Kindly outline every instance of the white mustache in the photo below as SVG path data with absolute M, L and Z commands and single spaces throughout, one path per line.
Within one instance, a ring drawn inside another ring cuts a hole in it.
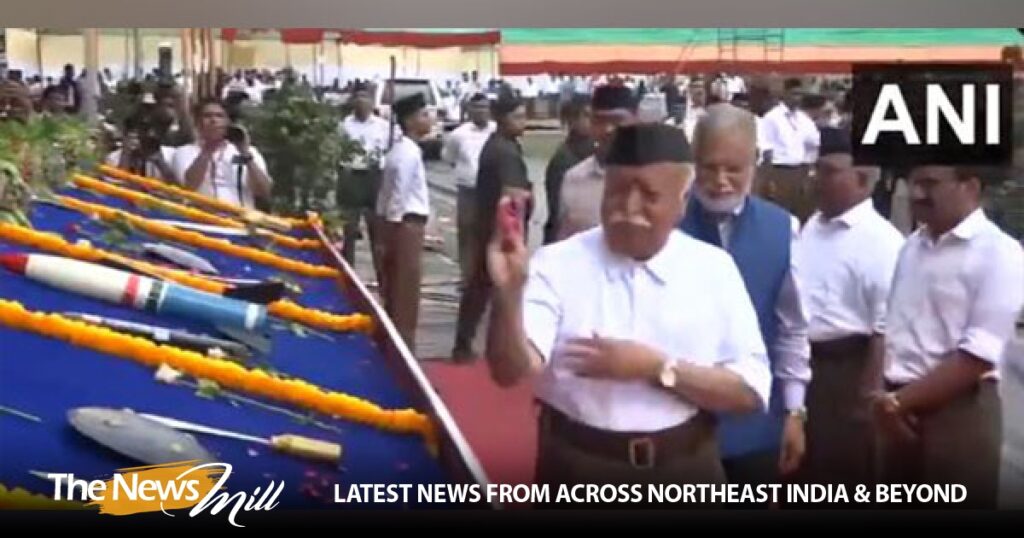
M 651 221 L 641 216 L 631 216 L 618 213 L 610 216 L 609 221 L 609 225 L 615 226 L 618 225 L 627 225 L 644 228 L 648 228 L 652 227 Z

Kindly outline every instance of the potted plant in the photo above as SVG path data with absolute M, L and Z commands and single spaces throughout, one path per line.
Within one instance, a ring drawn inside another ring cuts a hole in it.
M 66 184 L 69 175 L 81 170 L 92 170 L 98 157 L 98 151 L 92 131 L 84 121 L 76 117 L 58 116 L 34 116 L 25 121 L 0 121 L 0 220 L 28 226 L 27 209 L 32 196 L 46 197 Z
M 303 215 L 307 210 L 328 213 L 333 209 L 334 201 L 330 193 L 336 186 L 339 164 L 361 150 L 357 144 L 349 140 L 340 133 L 341 110 L 336 107 L 317 101 L 311 91 L 298 85 L 285 83 L 280 90 L 268 93 L 261 107 L 247 110 L 242 121 L 248 126 L 254 144 L 265 156 L 270 174 L 274 181 L 272 211 L 282 214 Z

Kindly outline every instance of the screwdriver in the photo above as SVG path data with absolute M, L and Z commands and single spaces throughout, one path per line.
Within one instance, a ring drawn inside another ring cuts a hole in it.
M 336 463 L 341 460 L 342 448 L 340 444 L 314 439 L 292 434 L 285 434 L 272 436 L 268 439 L 205 426 L 162 416 L 144 413 L 138 413 L 142 417 L 160 423 L 177 430 L 194 432 L 256 443 L 269 446 L 282 453 L 313 460 L 332 463 Z

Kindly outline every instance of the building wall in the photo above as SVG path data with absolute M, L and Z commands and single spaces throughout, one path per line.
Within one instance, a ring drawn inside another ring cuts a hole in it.
M 338 48 L 332 41 L 319 45 L 287 45 L 275 39 L 243 40 L 232 44 L 217 42 L 224 50 L 225 66 L 229 66 L 233 49 L 239 50 L 234 56 L 244 64 L 240 66 L 279 69 L 290 65 L 313 80 L 314 70 L 322 64 L 324 80 L 329 84 L 336 76 L 341 79 L 383 77 L 388 76 L 390 55 L 395 55 L 398 76 L 419 76 L 440 79 L 456 78 L 463 71 L 478 70 L 482 77 L 497 76 L 498 54 L 494 48 L 468 49 L 459 48 L 421 49 L 344 45 L 339 48 L 342 70 L 338 70 Z M 60 77 L 64 64 L 73 63 L 79 71 L 84 63 L 84 48 L 82 35 L 42 35 L 40 41 L 44 76 Z M 100 68 L 109 68 L 116 77 L 129 69 L 133 47 L 130 29 L 105 30 L 100 37 Z M 39 72 L 35 32 L 25 29 L 8 28 L 7 32 L 9 65 L 11 69 L 22 69 L 28 77 Z M 143 69 L 148 72 L 157 67 L 159 46 L 165 44 L 172 48 L 174 71 L 181 70 L 181 40 L 168 31 L 163 31 L 156 35 L 143 33 Z M 320 48 L 320 53 L 314 53 L 314 47 Z

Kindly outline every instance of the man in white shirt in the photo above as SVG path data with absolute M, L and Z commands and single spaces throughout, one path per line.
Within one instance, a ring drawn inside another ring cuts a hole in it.
M 692 145 L 694 138 L 694 132 L 697 124 L 706 113 L 707 97 L 703 78 L 696 77 L 689 83 L 687 91 L 688 97 L 686 103 L 686 107 L 682 127 Z
M 598 226 L 601 219 L 601 204 L 605 183 L 604 160 L 617 127 L 636 124 L 637 102 L 632 93 L 626 87 L 605 85 L 597 88 L 591 100 L 591 115 L 590 124 L 594 153 L 565 172 L 560 191 L 557 226 L 554 233 L 556 241 L 564 239 L 574 234 Z
M 804 95 L 800 79 L 790 79 L 785 82 L 785 91 L 781 102 L 765 114 L 762 125 L 765 144 L 768 150 L 764 172 L 762 195 L 778 203 L 798 217 L 803 222 L 810 214 L 814 207 L 809 179 L 810 165 L 814 162 L 820 140 L 819 131 L 812 118 L 799 107 Z
M 242 75 L 241 71 L 236 71 L 234 76 L 224 88 L 223 91 L 222 99 L 227 99 L 228 96 L 233 93 L 247 93 L 247 85 Z
M 528 119 L 533 119 L 536 115 L 535 111 L 537 98 L 538 98 L 540 90 L 539 86 L 534 81 L 532 77 L 527 77 L 525 84 L 521 91 L 521 96 L 526 105 Z
M 418 318 L 422 269 L 421 258 L 425 226 L 430 213 L 428 187 L 421 149 L 417 141 L 428 134 L 432 127 L 432 119 L 427 110 L 423 94 L 417 93 L 394 102 L 393 109 L 396 120 L 402 129 L 403 135 L 386 156 L 383 178 L 376 205 L 376 213 L 380 222 L 381 290 L 387 312 L 411 353 L 415 354 L 415 336 Z
M 730 99 L 737 94 L 744 93 L 747 91 L 744 79 L 740 75 L 731 76 L 725 75 L 726 88 Z
M 459 261 L 463 280 L 467 280 L 470 268 L 475 267 L 473 260 L 482 253 L 475 252 L 476 246 L 483 243 L 474 233 L 477 229 L 476 192 L 476 182 L 481 150 L 489 137 L 496 129 L 496 123 L 491 121 L 490 104 L 486 96 L 480 92 L 469 99 L 469 121 L 455 129 L 449 136 L 442 150 L 442 159 L 454 167 L 457 190 L 457 236 Z
M 842 483 L 848 487 L 873 481 L 875 444 L 871 424 L 869 398 L 881 385 L 887 302 L 898 255 L 904 239 L 901 233 L 875 210 L 870 194 L 880 175 L 879 168 L 854 166 L 850 136 L 846 130 L 823 127 L 820 152 L 816 168 L 818 208 L 803 228 L 797 250 L 808 311 L 812 377 L 807 396 L 808 409 L 806 479 L 813 483 Z
M 529 261 L 520 222 L 499 227 L 488 248 L 488 263 L 495 290 L 486 354 L 493 379 L 506 387 L 534 377 L 541 406 L 536 482 L 541 484 L 720 483 L 725 481 L 715 441 L 714 421 L 708 413 L 764 410 L 772 381 L 755 314 L 735 265 L 726 253 L 675 230 L 692 176 L 688 143 L 680 130 L 660 124 L 640 124 L 619 128 L 610 147 L 601 226 L 540 249 Z
M 679 225 L 681 230 L 695 238 L 725 250 L 735 261 L 757 315 L 762 336 L 767 347 L 774 381 L 768 414 L 721 416 L 719 422 L 719 445 L 728 482 L 742 484 L 776 483 L 799 468 L 805 451 L 804 424 L 806 417 L 804 397 L 810 377 L 807 319 L 802 302 L 803 293 L 796 251 L 800 224 L 785 210 L 750 193 L 756 170 L 756 128 L 753 114 L 728 104 L 717 104 L 709 107 L 695 129 L 696 179 L 687 210 Z
M 196 108 L 196 122 L 199 135 L 199 142 L 182 146 L 175 151 L 171 164 L 177 181 L 189 189 L 226 202 L 247 208 L 255 208 L 257 200 L 268 202 L 271 194 L 272 180 L 268 174 L 264 158 L 257 149 L 250 146 L 248 135 L 241 127 L 231 125 L 224 105 L 219 100 L 211 98 L 199 102 Z M 227 137 L 229 129 L 236 133 L 237 139 L 229 141 Z
M 881 481 L 888 483 L 921 484 L 963 484 L 966 488 L 966 507 L 995 508 L 998 486 L 1002 428 L 1001 404 L 997 388 L 998 368 L 1024 301 L 1024 252 L 1019 244 L 990 221 L 980 207 L 983 182 L 989 171 L 974 167 L 918 166 L 910 172 L 912 208 L 922 226 L 908 238 L 898 258 L 888 306 L 884 375 L 886 390 L 874 396 L 874 417 L 881 436 Z
M 347 162 L 343 163 L 335 198 L 345 220 L 342 256 L 352 265 L 355 261 L 356 243 L 361 236 L 360 231 L 361 221 L 365 221 L 371 244 L 371 253 L 375 251 L 376 240 L 374 227 L 371 222 L 381 181 L 381 170 L 384 165 L 384 156 L 389 148 L 390 123 L 374 113 L 369 87 L 361 83 L 354 87 L 352 96 L 353 112 L 344 118 L 340 126 L 341 134 L 358 145 L 359 151 Z M 374 260 L 375 268 L 380 260 Z

